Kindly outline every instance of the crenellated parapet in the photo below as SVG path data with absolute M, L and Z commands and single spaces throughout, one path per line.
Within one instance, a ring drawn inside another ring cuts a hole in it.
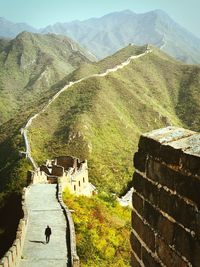
M 47 160 L 45 165 L 44 163 L 38 171 L 33 172 L 33 177 L 37 182 L 41 180 L 51 183 L 56 183 L 58 179 L 63 188 L 67 188 L 73 193 L 77 195 L 83 195 L 90 196 L 96 192 L 96 188 L 89 182 L 88 173 L 88 169 L 87 160 L 82 161 L 77 158 L 69 156 L 59 156 L 52 160 Z
M 200 134 L 195 132 L 180 128 L 172 127 L 168 127 L 163 129 L 153 131 L 149 133 L 142 135 L 139 142 L 139 148 L 134 157 L 135 172 L 133 176 L 133 185 L 134 189 L 132 201 L 133 202 L 132 221 L 131 243 L 132 249 L 132 266 L 143 266 L 148 267 L 165 266 L 169 267 L 190 266 L 198 267 L 200 263 Z

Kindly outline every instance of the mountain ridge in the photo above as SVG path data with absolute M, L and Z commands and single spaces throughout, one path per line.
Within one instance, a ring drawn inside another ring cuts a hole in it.
M 66 34 L 86 47 L 100 58 L 102 58 L 111 54 L 125 46 L 129 43 L 133 43 L 137 45 L 142 45 L 146 43 L 149 43 L 158 47 L 162 47 L 163 43 L 163 38 L 165 38 L 165 47 L 163 47 L 164 51 L 187 63 L 200 63 L 199 53 L 196 51 L 200 51 L 200 39 L 171 19 L 167 13 L 161 10 L 155 10 L 144 13 L 138 14 L 128 10 L 124 11 L 111 13 L 99 18 L 93 18 L 82 21 L 78 21 L 66 23 L 56 23 L 58 24 L 48 26 L 41 31 L 44 32 L 52 32 Z
M 133 43 L 137 45 L 142 45 L 149 43 L 161 49 L 177 59 L 190 64 L 200 64 L 200 38 L 195 35 L 176 22 L 164 11 L 160 9 L 153 10 L 143 13 L 135 13 L 130 10 L 126 10 L 114 12 L 105 15 L 101 17 L 87 19 L 82 21 L 76 20 L 69 22 L 58 22 L 39 29 L 30 28 L 30 31 L 45 33 L 50 33 L 48 32 L 69 36 L 74 40 L 89 50 L 93 54 L 100 59 L 112 54 L 118 50 L 128 45 L 128 43 Z M 0 36 L 4 29 L 0 22 Z M 9 37 L 9 34 L 5 34 L 6 37 Z M 12 33 L 10 36 L 13 37 Z
M 80 65 L 81 62 L 95 60 L 90 54 L 69 38 L 53 34 L 44 35 L 26 32 L 22 32 L 13 39 L 11 40 L 2 40 L 0 43 L 0 64 L 1 68 L 0 73 L 0 102 L 2 107 L 0 111 L 1 116 L 0 124 L 12 118 L 13 114 L 13 111 L 20 112 L 22 107 L 27 108 L 27 101 L 34 103 L 33 102 L 35 97 L 39 99 L 40 97 L 51 94 L 49 90 L 53 85 Z M 23 99 L 21 98 L 21 94 L 23 94 Z
M 200 68 L 182 64 L 153 47 L 153 53 L 149 53 L 145 57 L 141 57 L 115 72 L 111 72 L 107 75 L 101 77 L 95 76 L 88 77 L 77 84 L 73 85 L 54 101 L 50 107 L 33 122 L 29 130 L 31 145 L 34 157 L 38 162 L 42 162 L 47 158 L 52 158 L 62 153 L 69 154 L 83 159 L 87 158 L 89 163 L 91 181 L 100 188 L 107 191 L 119 193 L 122 188 L 126 186 L 132 172 L 132 159 L 128 156 L 130 152 L 135 150 L 140 133 L 173 124 L 178 126 L 185 125 L 191 128 L 198 128 L 198 119 L 193 125 L 191 122 L 192 113 L 199 114 L 199 105 L 196 101 L 200 95 L 200 92 L 195 92 L 194 89 L 200 78 L 199 75 L 194 84 L 190 80 L 190 76 L 196 73 L 200 74 Z M 189 95 L 193 92 L 190 102 L 193 106 L 192 112 L 189 112 L 184 100 L 188 90 Z M 131 52 L 134 46 L 129 46 L 120 52 L 125 54 Z M 111 61 L 118 56 L 118 52 L 116 55 L 110 58 Z M 187 77 L 183 79 L 184 73 L 188 73 Z M 102 63 L 96 63 L 97 67 Z M 42 140 L 40 134 L 45 137 Z M 183 91 L 185 96 L 181 97 Z M 107 64 L 110 64 L 108 59 Z
M 70 83 L 82 79 L 81 83 L 76 82 L 53 101 L 51 105 L 34 120 L 29 129 L 29 135 L 33 157 L 40 163 L 61 154 L 71 155 L 88 160 L 90 180 L 102 191 L 119 193 L 123 192 L 131 178 L 132 172 L 132 155 L 137 146 L 140 133 L 169 125 L 185 125 L 190 128 L 198 130 L 200 120 L 199 93 L 200 71 L 199 66 L 190 66 L 177 61 L 155 47 L 148 46 L 153 52 L 130 62 L 117 70 L 106 75 L 100 74 L 114 68 L 124 62 L 133 55 L 138 56 L 146 50 L 147 46 L 140 47 L 129 44 L 127 47 L 98 62 L 83 61 L 76 70 L 59 78 L 57 83 L 53 83 L 48 95 L 44 96 L 42 92 L 38 99 L 34 98 L 20 113 L 15 113 L 13 118 L 0 125 L 0 211 L 9 199 L 20 198 L 20 193 L 27 180 L 27 173 L 32 167 L 26 158 L 21 158 L 22 154 L 18 151 L 25 151 L 22 129 L 33 115 L 41 111 L 57 92 Z M 21 59 L 21 45 L 17 55 L 10 53 L 1 55 L 2 58 L 15 65 L 19 66 Z M 30 62 L 30 51 L 37 54 L 32 46 L 22 47 L 28 56 L 23 62 Z M 0 222 L 1 233 L 0 238 L 5 234 L 5 222 Z M 32 37 L 35 43 L 39 42 L 34 33 L 26 42 L 33 44 L 30 40 Z M 40 45 L 43 47 L 44 43 L 49 42 L 49 36 L 44 36 Z M 51 40 L 54 45 L 49 47 L 44 46 L 46 53 L 55 47 L 55 42 Z M 59 61 L 60 54 L 56 48 L 55 60 Z M 63 51 L 63 43 L 58 40 L 58 46 Z M 31 36 L 24 32 L 18 39 L 25 35 Z M 27 65 L 27 69 L 31 69 L 31 65 Z M 51 38 L 59 38 L 55 36 Z

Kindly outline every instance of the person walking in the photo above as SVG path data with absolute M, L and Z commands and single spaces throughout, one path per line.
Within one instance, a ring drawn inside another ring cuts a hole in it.
M 52 234 L 51 228 L 47 225 L 46 229 L 45 229 L 46 243 L 49 243 L 50 239 L 50 235 Z

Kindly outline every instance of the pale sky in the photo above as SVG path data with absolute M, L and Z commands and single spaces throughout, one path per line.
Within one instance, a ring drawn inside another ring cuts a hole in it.
M 100 17 L 111 12 L 129 9 L 137 13 L 142 13 L 156 9 L 161 9 L 168 13 L 174 20 L 200 38 L 200 0 L 0 0 L 0 17 L 3 17 L 13 22 L 25 22 L 36 28 L 42 27 L 59 22 L 66 22 L 74 20 L 82 20 L 94 17 Z

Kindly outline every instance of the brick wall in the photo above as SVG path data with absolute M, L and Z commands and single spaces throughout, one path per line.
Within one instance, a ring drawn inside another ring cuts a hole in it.
M 135 172 L 133 176 L 133 185 L 134 189 L 132 203 L 133 201 L 131 243 L 132 248 L 131 255 L 132 267 L 142 266 L 149 267 L 164 266 L 171 267 L 200 266 L 200 134 L 180 128 L 172 127 L 168 127 L 163 129 L 153 131 L 140 137 L 138 152 L 134 156 L 134 160 Z
M 18 266 L 19 260 L 20 262 L 23 247 L 26 231 L 28 219 L 28 215 L 27 208 L 25 202 L 25 197 L 29 189 L 29 186 L 28 188 L 24 188 L 22 196 L 22 208 L 24 213 L 24 217 L 20 220 L 16 234 L 16 238 L 10 248 L 0 261 L 0 267 L 14 267 Z

